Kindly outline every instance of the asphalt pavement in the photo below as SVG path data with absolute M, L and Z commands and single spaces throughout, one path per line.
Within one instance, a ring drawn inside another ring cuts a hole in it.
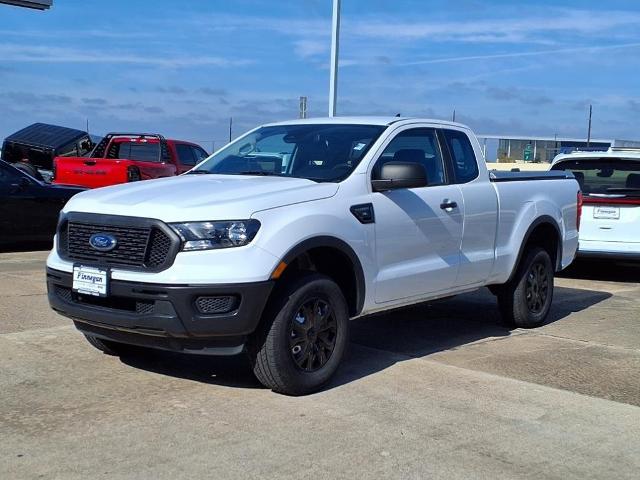
M 259 386 L 243 357 L 219 358 L 144 351 L 122 358 L 107 356 L 92 348 L 68 321 L 47 308 L 43 252 L 0 253 L 0 479 L 58 478 L 63 479 L 288 478 L 509 479 L 527 478 L 590 479 L 638 479 L 640 472 L 640 267 L 605 263 L 580 263 L 556 281 L 555 302 L 548 324 L 533 330 L 510 330 L 501 325 L 494 297 L 485 289 L 472 294 L 354 321 L 349 355 L 334 381 L 321 393 L 299 398 L 280 396 Z

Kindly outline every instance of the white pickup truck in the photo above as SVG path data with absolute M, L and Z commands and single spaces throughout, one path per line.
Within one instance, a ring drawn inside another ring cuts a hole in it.
M 78 194 L 63 209 L 53 250 L 46 263 L 50 307 L 72 319 L 91 344 L 107 353 L 118 354 L 129 344 L 187 352 L 220 355 L 248 352 L 256 377 L 266 386 L 280 393 L 299 395 L 319 389 L 336 371 L 348 342 L 349 319 L 487 287 L 496 294 L 504 321 L 519 327 L 535 327 L 544 321 L 552 304 L 554 273 L 568 266 L 576 255 L 580 209 L 578 184 L 570 172 L 516 173 L 488 172 L 475 136 L 467 127 L 454 123 L 424 119 L 363 117 L 301 120 L 262 126 L 242 136 L 180 177 L 103 188 Z

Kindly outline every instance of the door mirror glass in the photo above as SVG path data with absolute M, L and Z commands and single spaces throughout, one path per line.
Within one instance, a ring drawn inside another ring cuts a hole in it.
M 382 165 L 378 178 L 372 180 L 372 186 L 374 191 L 380 192 L 394 189 L 405 188 L 414 188 L 427 187 L 428 181 L 426 170 L 423 164 L 410 162 L 388 162 Z

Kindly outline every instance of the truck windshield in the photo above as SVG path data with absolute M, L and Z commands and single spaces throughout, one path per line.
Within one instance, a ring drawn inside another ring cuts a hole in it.
M 551 170 L 567 170 L 572 172 L 579 184 L 583 194 L 589 196 L 640 196 L 640 161 L 616 159 L 577 159 L 562 161 L 553 166 Z
M 304 178 L 320 182 L 338 182 L 347 178 L 359 163 L 386 127 L 372 125 L 326 124 L 289 125 L 262 127 L 240 138 L 212 156 L 190 173 L 211 173 L 220 174 L 280 176 Z

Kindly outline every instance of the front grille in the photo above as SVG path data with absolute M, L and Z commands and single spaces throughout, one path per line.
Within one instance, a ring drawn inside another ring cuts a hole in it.
M 236 308 L 237 298 L 234 296 L 201 296 L 196 299 L 196 306 L 199 312 L 203 314 L 216 314 L 227 313 Z
M 165 262 L 171 248 L 172 244 L 170 237 L 159 229 L 152 229 L 150 237 L 149 248 L 146 261 L 146 265 L 153 268 L 160 266 Z
M 68 225 L 67 244 L 68 254 L 71 259 L 88 260 L 103 259 L 109 263 L 123 265 L 143 266 L 151 229 L 145 228 L 122 227 L 84 224 L 70 221 Z M 117 237 L 117 245 L 113 250 L 104 252 L 93 249 L 89 242 L 91 236 L 100 233 L 107 233 Z
M 159 271 L 166 268 L 172 263 L 179 246 L 179 239 L 169 231 L 165 224 L 155 220 L 127 217 L 107 217 L 103 219 L 110 223 L 103 225 L 101 215 L 85 214 L 70 214 L 68 218 L 61 224 L 59 234 L 59 250 L 61 257 L 74 261 L 94 263 L 100 265 L 108 265 L 128 267 L 134 269 Z M 93 248 L 88 242 L 93 234 L 108 234 L 114 236 L 117 241 L 115 248 L 109 251 L 100 251 Z

